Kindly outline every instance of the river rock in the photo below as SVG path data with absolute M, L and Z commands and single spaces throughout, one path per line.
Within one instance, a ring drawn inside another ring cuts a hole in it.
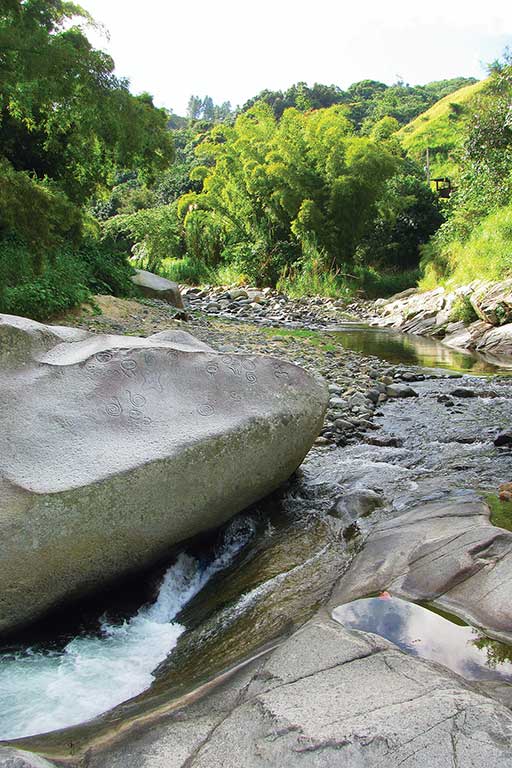
M 510 643 L 512 639 L 512 611 L 509 586 L 512 581 L 512 533 L 491 524 L 489 507 L 477 497 L 450 497 L 414 507 L 404 514 L 376 526 L 370 534 L 362 551 L 357 557 L 346 576 L 341 579 L 332 599 L 332 606 L 376 592 L 387 590 L 397 596 L 416 601 L 428 601 L 462 617 L 474 625 L 484 627 L 492 636 Z
M 408 385 L 402 384 L 392 384 L 387 386 L 386 387 L 386 393 L 387 397 L 392 398 L 398 398 L 417 397 L 418 395 L 416 391 Z
M 135 274 L 130 279 L 142 295 L 148 298 L 156 298 L 164 301 L 179 309 L 184 309 L 183 302 L 179 288 L 177 284 L 162 277 L 147 271 L 137 269 Z
M 494 440 L 494 444 L 498 447 L 512 447 L 512 431 L 508 431 L 499 434 Z
M 443 287 L 422 293 L 414 291 L 408 294 L 398 294 L 387 300 L 379 300 L 372 305 L 378 314 L 370 320 L 371 325 L 396 328 L 403 332 L 424 335 L 444 336 L 443 343 L 450 347 L 455 348 L 476 350 L 485 354 L 498 365 L 506 365 L 506 358 L 512 356 L 512 278 L 498 283 L 484 283 L 477 281 L 447 293 Z M 462 297 L 468 297 L 479 319 L 467 326 L 462 321 L 450 322 L 453 308 Z
M 492 356 L 510 358 L 512 355 L 512 322 L 498 327 L 490 328 L 486 326 L 486 330 L 477 341 L 476 346 L 476 350 L 484 353 L 492 358 Z M 510 364 L 510 359 L 507 363 Z
M 343 520 L 347 523 L 353 522 L 359 518 L 370 515 L 376 508 L 383 506 L 384 500 L 382 495 L 371 489 L 357 489 L 344 494 L 337 500 L 335 505 L 330 514 Z
M 500 326 L 512 320 L 512 278 L 498 283 L 485 284 L 478 287 L 470 294 L 470 301 L 476 313 L 482 320 L 494 326 Z
M 61 603 L 91 591 L 124 574 L 146 566 L 163 557 L 174 543 L 215 527 L 279 486 L 298 467 L 321 429 L 327 401 L 327 387 L 297 366 L 266 356 L 218 353 L 184 332 L 164 332 L 148 338 L 96 335 L 81 331 L 44 325 L 21 318 L 0 314 L 0 633 L 15 629 Z

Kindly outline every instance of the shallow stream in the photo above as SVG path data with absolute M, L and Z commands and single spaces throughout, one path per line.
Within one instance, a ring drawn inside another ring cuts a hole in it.
M 371 632 L 387 639 L 409 654 L 440 663 L 468 680 L 487 680 L 512 682 L 512 647 L 487 637 L 480 631 L 467 625 L 456 617 L 443 613 L 432 607 L 412 603 L 386 593 L 378 596 L 356 600 L 333 610 L 333 618 L 347 628 Z
M 82 626 L 77 617 L 75 629 L 50 631 L 0 653 L 0 739 L 14 739 L 61 729 L 71 729 L 25 742 L 30 747 L 86 743 L 92 736 L 164 706 L 203 685 L 291 632 L 324 604 L 334 583 L 345 572 L 374 520 L 390 518 L 412 504 L 451 493 L 495 496 L 499 483 L 512 480 L 512 453 L 495 448 L 492 438 L 512 422 L 512 385 L 505 376 L 493 379 L 467 376 L 462 384 L 477 393 L 472 398 L 452 398 L 453 389 L 462 383 L 443 377 L 414 382 L 418 398 L 389 401 L 375 419 L 378 434 L 396 437 L 398 448 L 365 443 L 311 452 L 295 479 L 278 494 L 234 519 L 225 529 L 178 553 L 148 578 L 159 583 L 154 595 L 120 612 L 114 603 L 127 600 L 122 588 L 112 596 L 113 609 Z M 405 366 L 416 365 L 485 374 L 505 371 L 480 358 L 450 350 L 437 342 L 375 329 L 354 329 L 338 330 L 334 336 L 346 347 Z M 335 511 L 338 500 L 365 489 L 379 493 L 383 503 L 369 519 L 341 519 Z M 409 625 L 409 646 L 417 650 L 414 636 L 427 620 L 409 606 L 394 614 L 395 627 Z M 457 657 L 459 640 L 451 639 L 447 645 L 436 647 L 435 660 L 450 666 L 449 659 Z M 474 638 L 470 627 L 462 643 L 481 659 L 488 651 L 484 637 Z M 391 626 L 386 636 L 396 643 L 399 638 L 388 618 L 372 609 L 372 621 Z M 498 672 L 508 680 L 510 660 Z M 476 655 L 468 663 L 471 668 L 477 663 Z M 443 396 L 454 400 L 448 408 Z
M 347 323 L 334 329 L 330 333 L 342 346 L 366 356 L 370 355 L 394 364 L 415 365 L 431 368 L 443 368 L 456 372 L 478 374 L 501 374 L 510 375 L 512 371 L 512 363 L 510 359 L 450 348 L 434 338 L 410 334 L 406 334 L 396 331 L 365 325 L 361 323 Z

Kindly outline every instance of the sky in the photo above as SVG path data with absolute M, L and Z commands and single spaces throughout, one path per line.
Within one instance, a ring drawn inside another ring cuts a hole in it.
M 484 77 L 486 64 L 500 57 L 508 44 L 512 49 L 512 2 L 508 0 L 430 0 L 426 3 L 415 0 L 257 0 L 180 0 L 82 0 L 81 5 L 110 32 L 108 38 L 92 30 L 87 33 L 94 45 L 108 51 L 115 60 L 117 74 L 129 78 L 132 93 L 150 91 L 157 104 L 184 116 L 190 94 L 211 95 L 215 103 L 230 101 L 235 107 L 264 89 L 284 89 L 297 82 L 336 84 L 343 88 L 358 80 L 369 78 L 391 84 L 399 79 L 414 85 L 459 76 Z

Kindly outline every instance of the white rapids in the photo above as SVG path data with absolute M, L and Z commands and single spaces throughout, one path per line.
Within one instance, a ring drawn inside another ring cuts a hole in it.
M 87 721 L 146 690 L 154 679 L 153 671 L 171 652 L 185 628 L 174 620 L 179 611 L 198 593 L 212 576 L 230 564 L 252 535 L 251 525 L 237 525 L 240 519 L 227 529 L 223 545 L 211 562 L 203 568 L 197 560 L 182 552 L 165 574 L 155 603 L 141 607 L 134 616 L 118 625 L 103 620 L 100 634 L 74 637 L 63 649 L 56 651 L 30 649 L 0 654 L 0 740 L 8 740 L 51 731 Z

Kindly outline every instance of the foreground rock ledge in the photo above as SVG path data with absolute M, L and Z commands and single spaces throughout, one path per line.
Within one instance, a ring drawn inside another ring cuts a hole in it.
M 434 664 L 404 654 L 391 643 L 372 634 L 348 630 L 321 613 L 269 655 L 252 664 L 207 697 L 175 713 L 153 727 L 144 726 L 127 733 L 114 734 L 111 744 L 104 742 L 69 760 L 61 753 L 58 764 L 64 766 L 85 765 L 89 768 L 290 768 L 499 768 L 509 766 L 512 743 L 512 715 L 509 709 L 479 693 L 453 673 Z M 54 759 L 55 749 L 41 750 Z
M 50 608 L 92 590 L 121 575 L 150 564 L 165 555 L 171 545 L 216 526 L 276 488 L 299 466 L 321 428 L 327 401 L 326 387 L 299 367 L 272 358 L 238 354 L 219 354 L 183 331 L 163 332 L 148 338 L 96 335 L 70 328 L 46 326 L 21 318 L 0 314 L 0 634 L 32 621 Z

